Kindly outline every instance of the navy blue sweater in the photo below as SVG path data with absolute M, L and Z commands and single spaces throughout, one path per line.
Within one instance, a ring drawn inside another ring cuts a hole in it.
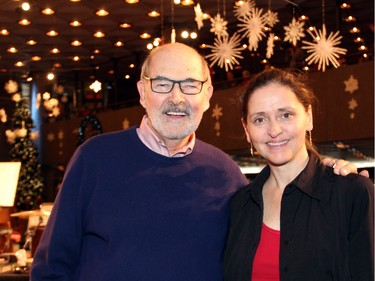
M 91 138 L 79 147 L 68 165 L 62 187 L 55 201 L 53 210 L 35 255 L 31 273 L 31 281 L 56 280 L 135 281 L 139 280 L 150 281 L 222 281 L 222 251 L 227 228 L 227 204 L 230 196 L 247 182 L 234 161 L 226 154 L 211 145 L 197 140 L 193 151 L 190 155 L 180 158 L 170 158 L 157 154 L 146 147 L 140 140 L 136 132 L 136 126 L 126 131 L 104 134 Z

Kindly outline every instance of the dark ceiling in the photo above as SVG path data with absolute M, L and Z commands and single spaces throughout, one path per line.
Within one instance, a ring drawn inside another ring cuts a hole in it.
M 227 20 L 230 35 L 240 28 L 233 12 L 234 1 L 222 0 L 207 0 L 195 1 L 194 5 L 173 4 L 173 0 L 141 0 L 136 4 L 129 4 L 122 0 L 83 0 L 76 2 L 65 0 L 31 0 L 31 10 L 25 12 L 20 7 L 24 1 L 14 0 L 0 0 L 0 29 L 6 29 L 11 33 L 6 36 L 0 34 L 0 74 L 11 76 L 22 74 L 27 75 L 54 70 L 59 75 L 67 77 L 73 72 L 88 75 L 98 75 L 109 78 L 114 75 L 120 78 L 135 72 L 147 51 L 146 44 L 152 42 L 154 37 L 160 37 L 166 42 L 170 41 L 170 31 L 173 24 L 177 32 L 177 41 L 186 43 L 198 48 L 201 43 L 213 44 L 214 35 L 211 31 L 211 20 L 205 20 L 203 28 L 198 30 L 195 20 L 194 6 L 199 3 L 204 13 L 214 16 L 219 12 Z M 256 6 L 267 10 L 269 6 L 273 12 L 277 12 L 280 22 L 273 28 L 273 32 L 280 37 L 284 37 L 284 26 L 288 25 L 294 14 L 297 18 L 304 13 L 310 18 L 305 27 L 312 25 L 321 30 L 323 19 L 329 32 L 339 30 L 343 38 L 340 46 L 348 50 L 346 57 L 348 63 L 356 63 L 364 54 L 358 50 L 359 44 L 353 41 L 358 35 L 363 38 L 370 60 L 373 56 L 373 46 L 374 2 L 370 0 L 349 0 L 350 9 L 340 9 L 341 0 L 325 0 L 321 1 L 311 0 L 255 0 Z M 275 54 L 269 61 L 272 65 L 287 66 L 291 59 L 290 44 L 282 41 L 275 43 Z M 250 68 L 255 65 L 254 60 L 262 60 L 267 52 L 263 41 L 256 52 L 243 51 L 244 59 L 240 60 L 242 68 Z M 199 37 L 194 40 L 182 39 L 179 34 L 183 28 L 196 31 Z M 106 9 L 110 14 L 101 18 L 94 13 L 101 8 Z M 56 12 L 52 15 L 43 15 L 40 10 L 48 7 Z M 160 12 L 161 17 L 151 18 L 146 14 L 153 10 Z M 18 21 L 26 17 L 32 24 L 25 26 L 20 25 Z M 69 23 L 74 20 L 79 20 L 83 25 L 73 28 Z M 58 36 L 50 37 L 45 34 L 52 29 L 58 32 Z M 99 30 L 106 35 L 102 38 L 96 38 L 92 35 Z M 133 27 L 126 29 L 122 28 L 118 25 L 125 22 L 130 23 Z M 357 34 L 351 34 L 350 29 L 356 25 L 361 31 Z M 141 39 L 139 35 L 146 32 L 153 36 L 149 39 Z M 80 40 L 83 45 L 76 47 L 70 45 L 73 40 Z M 344 20 L 350 14 L 357 20 L 351 23 Z M 6 51 L 9 47 L 14 47 L 19 51 L 13 54 Z M 25 43 L 32 38 L 38 43 L 30 46 Z M 51 53 L 52 48 L 58 48 L 61 52 L 57 54 Z M 125 45 L 119 48 L 113 44 L 120 41 Z M 14 66 L 19 61 L 25 64 L 21 67 Z M 209 54 L 209 50 L 198 49 L 204 54 Z M 79 56 L 81 61 L 73 61 L 74 56 Z M 31 59 L 36 56 L 40 57 L 39 62 Z M 129 67 L 132 63 L 136 66 L 133 70 Z M 94 51 L 99 49 L 100 53 L 95 55 Z

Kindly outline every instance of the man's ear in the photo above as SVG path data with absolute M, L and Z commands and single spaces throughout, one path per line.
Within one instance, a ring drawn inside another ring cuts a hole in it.
M 141 105 L 145 108 L 146 108 L 145 86 L 144 81 L 140 80 L 137 83 L 137 87 L 140 98 L 139 100 Z
M 208 86 L 205 94 L 206 96 L 206 101 L 204 107 L 204 111 L 208 110 L 210 106 L 210 100 L 213 94 L 213 89 L 214 89 L 212 85 Z

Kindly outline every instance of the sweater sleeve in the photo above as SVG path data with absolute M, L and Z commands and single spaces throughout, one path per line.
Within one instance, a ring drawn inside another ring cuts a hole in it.
M 73 275 L 79 263 L 81 245 L 82 229 L 82 202 L 84 202 L 82 195 L 82 190 L 84 186 L 89 184 L 90 179 L 87 175 L 87 169 L 85 166 L 83 156 L 80 148 L 78 148 L 67 168 L 62 186 L 55 200 L 53 209 L 35 254 L 31 270 L 30 277 L 32 281 L 57 280 L 73 280 Z

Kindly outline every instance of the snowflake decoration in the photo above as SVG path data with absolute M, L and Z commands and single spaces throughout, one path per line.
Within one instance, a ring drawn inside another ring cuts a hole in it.
M 235 5 L 233 10 L 234 14 L 237 19 L 240 19 L 247 16 L 251 14 L 252 10 L 255 6 L 255 4 L 254 0 L 246 0 L 241 3 L 243 4 Z
M 358 105 L 357 101 L 353 98 L 348 102 L 348 106 L 350 110 L 355 110 L 356 107 L 358 107 Z
M 353 92 L 359 89 L 358 84 L 358 80 L 353 77 L 353 75 L 350 75 L 349 79 L 344 81 L 345 87 L 345 91 L 351 93 L 349 94 L 353 94 Z
M 197 24 L 198 30 L 200 30 L 203 26 L 203 13 L 199 3 L 195 6 L 194 5 L 195 16 L 195 20 Z
M 271 33 L 270 34 L 267 41 L 267 49 L 266 56 L 269 60 L 273 54 L 274 42 L 274 35 L 275 34 Z
M 292 22 L 290 22 L 288 26 L 284 26 L 285 34 L 285 35 L 284 41 L 287 41 L 291 43 L 295 46 L 297 45 L 297 41 L 301 40 L 302 37 L 305 37 L 304 30 L 303 25 L 304 27 L 304 22 L 299 22 L 294 18 L 293 17 Z
M 216 119 L 216 120 L 220 120 L 218 119 L 223 116 L 223 114 L 222 109 L 224 109 L 217 104 L 215 104 L 215 106 L 212 111 L 212 117 Z
M 210 32 L 211 32 L 218 36 L 228 36 L 227 29 L 227 24 L 228 22 L 223 19 L 220 15 L 219 12 L 215 17 L 210 19 L 211 21 L 211 27 Z
M 323 73 L 325 70 L 326 66 L 328 66 L 331 62 L 335 68 L 339 67 L 339 63 L 337 60 L 340 54 L 346 54 L 347 50 L 336 46 L 340 44 L 342 36 L 339 35 L 339 30 L 335 33 L 331 32 L 327 39 L 326 34 L 326 28 L 323 23 L 322 30 L 318 31 L 314 29 L 315 34 L 308 30 L 309 34 L 316 39 L 314 43 L 306 41 L 302 41 L 308 46 L 302 46 L 302 49 L 306 49 L 310 55 L 305 59 L 309 65 L 313 63 L 318 63 L 318 70 L 322 69 Z
M 241 39 L 239 35 L 236 32 L 230 39 L 229 36 L 220 37 L 216 37 L 213 45 L 208 45 L 207 47 L 212 49 L 212 53 L 206 56 L 211 62 L 210 67 L 217 63 L 219 67 L 223 68 L 224 66 L 226 71 L 233 68 L 233 64 L 239 64 L 238 58 L 243 58 L 242 54 L 241 56 L 242 47 L 240 43 Z
M 4 88 L 7 93 L 12 94 L 17 92 L 18 90 L 18 86 L 17 82 L 16 82 L 12 80 L 8 80 L 10 81 L 6 82 Z
M 275 24 L 279 22 L 278 15 L 278 13 L 277 12 L 273 12 L 270 10 L 268 10 L 265 16 L 266 18 L 266 22 L 268 26 L 272 28 Z
M 244 32 L 243 37 L 247 37 L 249 41 L 249 49 L 250 51 L 254 50 L 255 51 L 258 47 L 258 42 L 266 35 L 263 31 L 266 25 L 266 18 L 263 14 L 262 16 L 263 10 L 263 9 L 254 8 L 253 10 L 252 8 L 252 13 L 243 18 L 239 19 L 242 23 L 238 24 L 239 27 L 243 27 L 238 31 L 240 32 Z

